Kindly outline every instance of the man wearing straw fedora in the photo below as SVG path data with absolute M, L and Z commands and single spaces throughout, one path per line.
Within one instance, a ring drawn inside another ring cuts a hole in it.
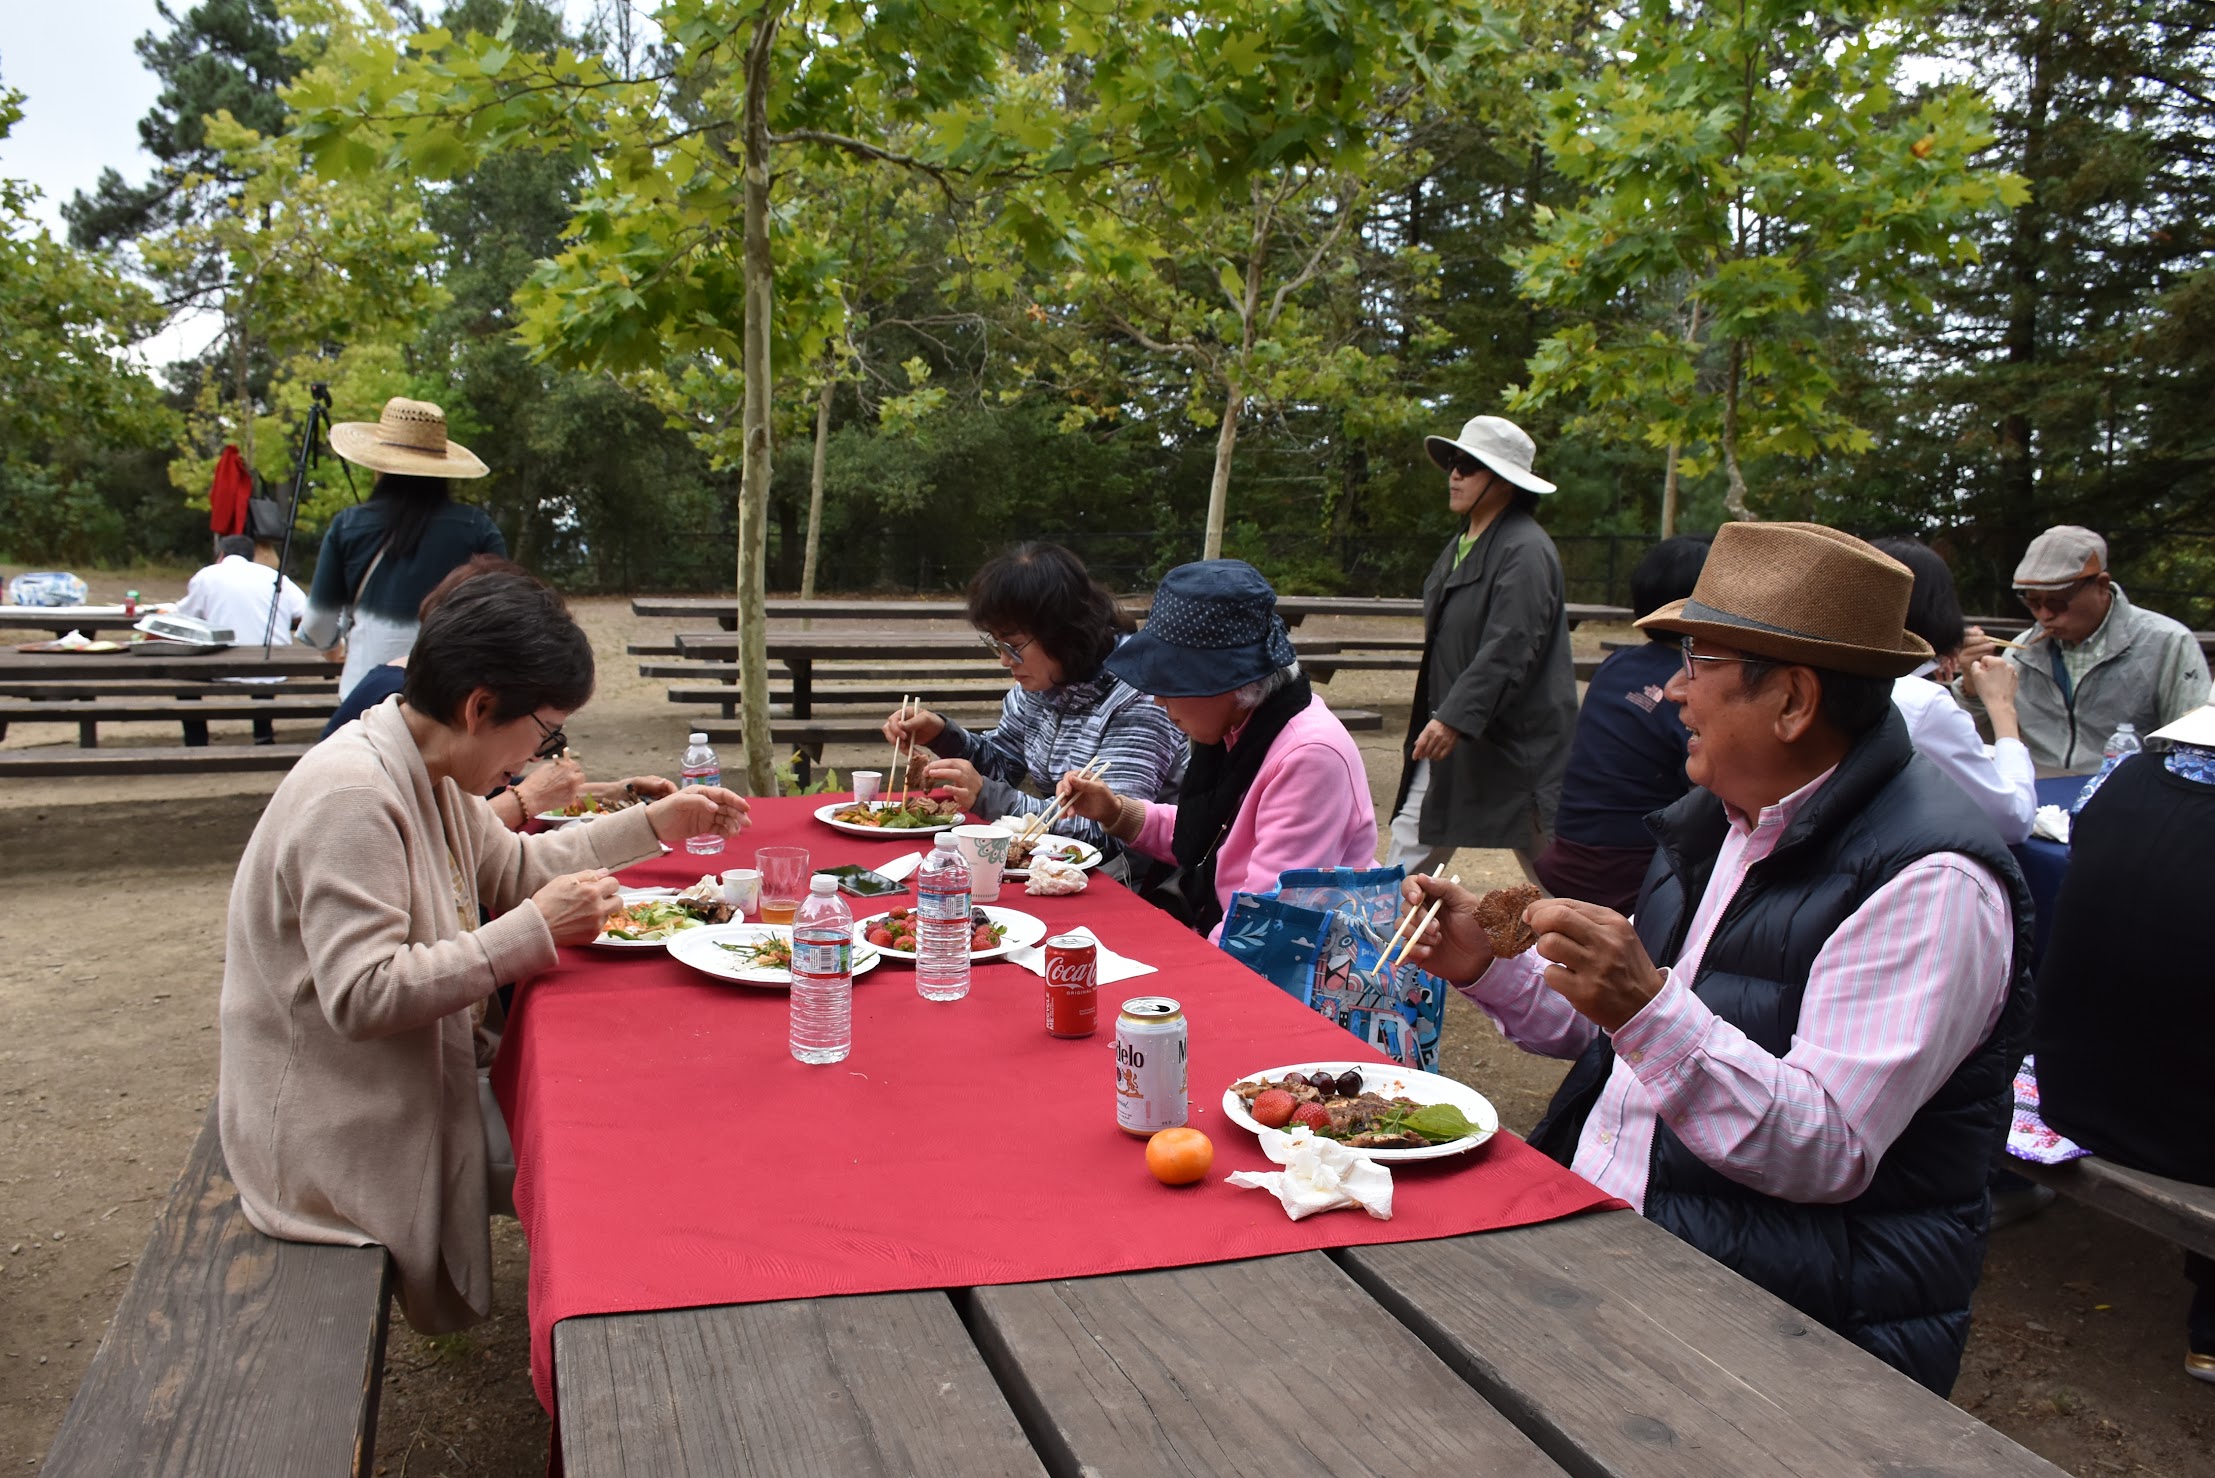
M 347 653 L 338 691 L 343 698 L 366 673 L 410 651 L 418 631 L 418 605 L 446 575 L 478 553 L 506 557 L 505 538 L 483 509 L 452 502 L 448 479 L 485 477 L 489 469 L 473 452 L 448 438 L 445 412 L 436 404 L 396 397 L 387 401 L 377 423 L 343 422 L 330 428 L 331 447 L 342 459 L 377 473 L 368 502 L 340 511 L 326 531 L 299 634 L 308 645 L 326 649 L 344 639 Z
M 1956 1376 L 1988 1229 L 1987 1172 L 2006 1130 L 2030 1003 L 2031 901 L 2013 858 L 1967 795 L 1913 749 L 1890 695 L 1893 680 L 1930 660 L 1928 645 L 1904 629 L 1913 575 L 1862 541 L 1816 524 L 1725 525 L 1691 595 L 1637 622 L 1680 637 L 1684 665 L 1667 687 L 1689 733 L 1689 795 L 1647 819 L 1660 845 L 1631 920 L 1594 904 L 1544 899 L 1525 911 L 1536 949 L 1496 961 L 1466 891 L 1425 877 L 1409 880 L 1407 898 L 1448 900 L 1416 951 L 1528 1049 L 1576 1060 L 1532 1141 L 1661 1224 L 1942 1395 Z

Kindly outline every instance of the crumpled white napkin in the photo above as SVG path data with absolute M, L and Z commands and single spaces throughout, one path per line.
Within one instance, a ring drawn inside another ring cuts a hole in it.
M 2070 839 L 2071 819 L 2067 809 L 2057 805 L 2042 805 L 2036 808 L 2031 834 L 2066 845 Z
M 1088 884 L 1085 870 L 1073 864 L 1050 858 L 1042 858 L 1033 861 L 1027 871 L 1025 893 L 1040 896 L 1064 896 L 1084 891 Z
M 923 853 L 914 852 L 877 866 L 873 870 L 882 876 L 895 881 L 905 880 L 923 861 Z
M 1116 953 L 1107 946 L 1087 927 L 1079 926 L 1063 932 L 1082 936 L 1093 941 L 1097 947 L 1096 964 L 1096 984 L 1104 985 L 1146 974 L 1157 973 L 1156 967 Z M 1041 942 L 1009 954 L 1005 958 L 1042 977 L 1045 973 L 1045 943 Z
M 1298 1125 L 1288 1132 L 1264 1128 L 1258 1132 L 1263 1153 L 1286 1169 L 1273 1172 L 1235 1172 L 1225 1178 L 1234 1186 L 1267 1190 L 1278 1198 L 1293 1221 L 1341 1206 L 1359 1206 L 1375 1219 L 1391 1220 L 1393 1187 L 1390 1170 L 1335 1141 L 1316 1136 L 1306 1125 Z

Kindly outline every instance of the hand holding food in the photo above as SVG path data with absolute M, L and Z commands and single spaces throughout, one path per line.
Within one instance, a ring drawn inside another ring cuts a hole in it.
M 886 741 L 904 747 L 910 744 L 927 744 L 936 739 L 946 726 L 946 720 L 935 712 L 911 705 L 904 711 L 896 710 L 887 717 L 882 732 Z
M 1530 947 L 1536 940 L 1536 933 L 1525 920 L 1526 911 L 1543 897 L 1540 889 L 1530 883 L 1488 892 L 1477 903 L 1477 920 L 1485 932 L 1496 958 L 1511 957 Z
M 1544 982 L 1589 1020 L 1612 1033 L 1638 1014 L 1666 983 L 1666 973 L 1655 966 L 1628 919 L 1610 909 L 1571 899 L 1546 899 L 1529 907 L 1527 921 L 1537 934 L 1536 950 L 1551 963 L 1543 972 Z
M 674 793 L 678 788 L 675 782 L 656 775 L 632 776 L 621 782 L 588 783 L 585 788 L 588 793 L 601 794 L 604 800 L 610 795 L 624 795 L 649 802 Z
M 1967 690 L 1990 710 L 2002 708 L 2013 709 L 2018 680 L 2016 665 L 2000 657 L 1981 657 L 1966 667 L 1965 685 Z
M 1105 826 L 1121 815 L 1121 799 L 1104 781 L 1088 777 L 1079 771 L 1072 771 L 1064 775 L 1057 788 L 1056 796 L 1066 802 L 1064 814 L 1078 816 Z
M 1405 954 L 1423 969 L 1450 981 L 1464 983 L 1474 980 L 1489 968 L 1495 957 L 1490 939 L 1478 914 L 1478 897 L 1456 883 L 1434 877 L 1414 876 L 1403 881 L 1402 892 L 1408 912 L 1426 909 L 1433 898 L 1445 900 L 1436 917 L 1415 936 Z
M 649 804 L 647 815 L 657 838 L 670 844 L 691 836 L 711 833 L 727 837 L 736 835 L 749 824 L 749 806 L 746 800 L 722 786 L 695 786 L 677 790 Z
M 923 775 L 924 788 L 943 792 L 945 797 L 957 802 L 960 810 L 967 811 L 974 807 L 982 787 L 982 776 L 969 761 L 958 759 L 933 759 L 926 765 Z
M 564 755 L 532 769 L 515 787 L 525 817 L 560 811 L 569 806 L 586 789 L 583 767 L 574 760 Z
M 1998 655 L 1999 649 L 1994 640 L 1985 633 L 1980 626 L 1970 625 L 1965 628 L 1965 640 L 1958 653 L 1958 660 L 1964 669 L 1972 668 L 1979 659 Z
M 557 877 L 540 888 L 531 898 L 557 944 L 586 944 L 599 935 L 604 920 L 621 906 L 621 891 L 610 872 L 596 869 Z

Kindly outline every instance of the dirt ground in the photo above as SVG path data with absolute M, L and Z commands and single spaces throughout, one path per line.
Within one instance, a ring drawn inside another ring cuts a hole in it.
M 11 899 L 0 926 L 0 1474 L 34 1468 L 53 1437 L 212 1096 L 216 1069 L 215 1005 L 227 895 L 236 859 L 276 776 L 0 782 L 0 850 Z M 2176 1249 L 2067 1203 L 1994 1236 L 1956 1402 L 2075 1474 L 2215 1475 L 2215 1391 L 2180 1372 L 2186 1287 Z M 495 1222 L 498 1316 L 466 1334 L 426 1340 L 395 1321 L 379 1423 L 377 1472 L 394 1475 L 542 1474 L 549 1428 L 529 1389 L 524 1304 L 528 1251 L 515 1222 Z M 603 663 L 597 699 L 567 727 L 594 775 L 671 770 L 687 720 L 623 655 L 624 642 L 667 633 L 673 624 L 632 619 L 623 600 L 577 602 Z M 1534 1123 L 1562 1069 L 1508 1047 L 1480 1014 L 1456 998 L 1449 1016 L 1445 1070 L 1483 1089 L 1518 1130 Z M 1412 682 L 1395 674 L 1344 674 L 1327 691 L 1337 703 L 1384 709 L 1386 731 L 1360 735 L 1380 813 L 1388 806 Z M 94 599 L 116 599 L 128 584 L 150 599 L 182 593 L 181 572 L 135 571 L 95 579 Z M 1490 886 L 1520 879 L 1509 853 L 1461 853 L 1452 864 L 1466 882 Z M 74 744 L 73 728 L 16 726 L 5 745 Z M 121 725 L 107 743 L 174 743 L 175 735 Z M 877 757 L 832 751 L 834 766 Z M 1608 634 L 1581 630 L 1580 650 Z

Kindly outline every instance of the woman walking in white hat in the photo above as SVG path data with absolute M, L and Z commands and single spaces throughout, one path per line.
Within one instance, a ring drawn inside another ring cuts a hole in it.
M 1533 856 L 1551 830 L 1576 716 L 1575 682 L 1565 608 L 1565 581 L 1557 550 L 1534 516 L 1538 499 L 1556 486 L 1533 473 L 1534 442 L 1503 417 L 1479 416 L 1468 421 L 1457 437 L 1428 436 L 1425 450 L 1448 475 L 1449 505 L 1466 523 L 1443 551 L 1424 582 L 1425 640 L 1387 857 L 1413 871 L 1426 869 L 1456 847 L 1518 848 Z
M 482 508 L 452 502 L 448 479 L 482 477 L 490 470 L 473 452 L 448 439 L 445 412 L 435 404 L 396 397 L 387 402 L 378 421 L 341 423 L 331 427 L 331 445 L 341 458 L 377 473 L 368 501 L 339 512 L 326 531 L 298 637 L 319 649 L 346 641 L 346 658 L 338 689 L 342 699 L 365 673 L 409 652 L 417 635 L 419 603 L 453 570 L 480 553 L 506 557 L 505 538 Z

